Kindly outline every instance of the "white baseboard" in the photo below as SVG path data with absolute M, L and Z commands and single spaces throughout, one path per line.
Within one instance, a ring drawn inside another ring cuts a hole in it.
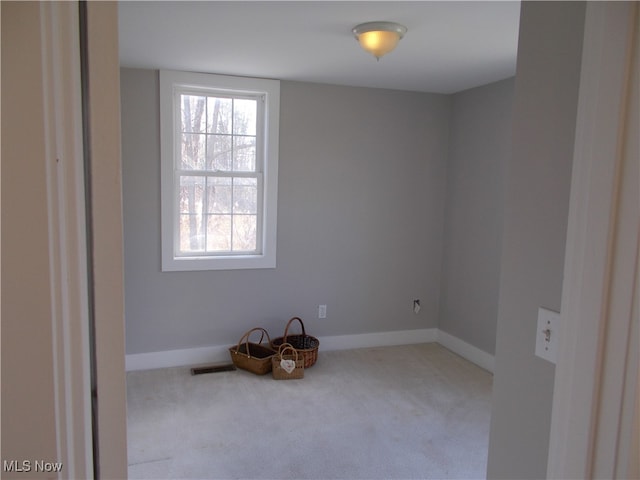
M 211 364 L 229 362 L 230 358 L 228 351 L 230 345 L 214 346 L 126 355 L 126 370 L 130 371 L 204 364 Z M 322 349 L 326 351 L 383 346 L 436 342 L 437 336 L 437 329 L 422 329 L 418 330 L 397 331 L 322 337 L 318 337 Z
M 193 348 L 126 355 L 126 371 L 145 370 L 205 364 L 211 364 L 229 362 L 230 359 L 228 349 L 230 345 L 214 346 Z
M 437 328 L 427 329 L 411 330 L 384 332 L 324 337 L 319 337 L 321 348 L 328 351 L 335 350 L 340 350 L 362 348 L 403 345 L 435 342 L 437 338 Z
M 494 357 L 459 339 L 437 329 L 425 329 L 372 333 L 323 337 L 319 337 L 321 349 L 325 351 L 414 344 L 437 342 L 466 359 L 493 373 Z M 229 362 L 228 344 L 214 346 L 136 354 L 126 355 L 126 370 L 131 371 L 205 364 L 212 364 Z
M 494 356 L 464 341 L 441 330 L 438 330 L 437 343 L 459 355 L 469 361 L 492 373 L 494 372 Z

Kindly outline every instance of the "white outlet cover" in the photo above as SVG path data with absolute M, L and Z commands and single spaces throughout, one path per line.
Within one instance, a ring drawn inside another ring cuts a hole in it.
M 536 345 L 535 352 L 536 356 L 540 357 L 547 360 L 552 363 L 556 364 L 558 337 L 560 313 L 556 312 L 540 307 L 538 310 L 538 315 L 536 337 Z M 547 331 L 549 332 L 547 336 Z

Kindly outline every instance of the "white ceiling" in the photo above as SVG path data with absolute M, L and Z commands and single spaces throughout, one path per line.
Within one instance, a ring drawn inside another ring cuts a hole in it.
M 254 1 L 235 1 L 183 2 L 144 1 L 140 2 L 120 2 L 119 7 L 120 57 L 122 66 L 159 69 L 169 69 L 347 85 L 440 93 L 452 93 L 506 78 L 515 74 L 520 3 L 511 1 L 451 1 L 445 2 L 401 1 Z M 378 62 L 360 48 L 351 33 L 352 27 L 359 23 L 378 20 L 395 21 L 406 26 L 409 30 L 396 49 Z

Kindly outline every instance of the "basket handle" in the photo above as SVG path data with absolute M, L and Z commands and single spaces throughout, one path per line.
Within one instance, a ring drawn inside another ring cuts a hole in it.
M 249 339 L 251 334 L 255 331 L 261 331 L 261 335 L 260 339 L 258 343 L 262 343 L 265 334 L 269 342 L 269 345 L 271 345 L 271 340 L 267 331 L 260 327 L 255 327 L 245 333 L 240 339 L 237 346 L 237 351 L 239 351 L 242 342 L 246 337 L 246 350 L 249 357 L 251 356 L 249 348 Z
M 298 317 L 292 317 L 288 322 L 285 329 L 284 334 L 283 343 L 286 343 L 287 341 L 288 332 L 290 324 L 295 320 L 297 320 L 300 324 L 302 328 L 302 336 L 305 337 L 306 335 L 305 328 L 302 319 Z
M 299 353 L 292 345 L 287 343 L 284 343 L 279 346 L 278 353 L 279 358 L 282 359 L 282 355 L 283 356 L 285 351 L 290 350 L 295 354 L 296 362 L 300 361 L 299 360 Z

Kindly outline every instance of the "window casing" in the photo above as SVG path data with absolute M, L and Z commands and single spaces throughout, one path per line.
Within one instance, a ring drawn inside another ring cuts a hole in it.
M 276 236 L 279 91 L 279 81 L 171 71 L 160 71 L 161 143 L 162 271 L 275 268 Z

